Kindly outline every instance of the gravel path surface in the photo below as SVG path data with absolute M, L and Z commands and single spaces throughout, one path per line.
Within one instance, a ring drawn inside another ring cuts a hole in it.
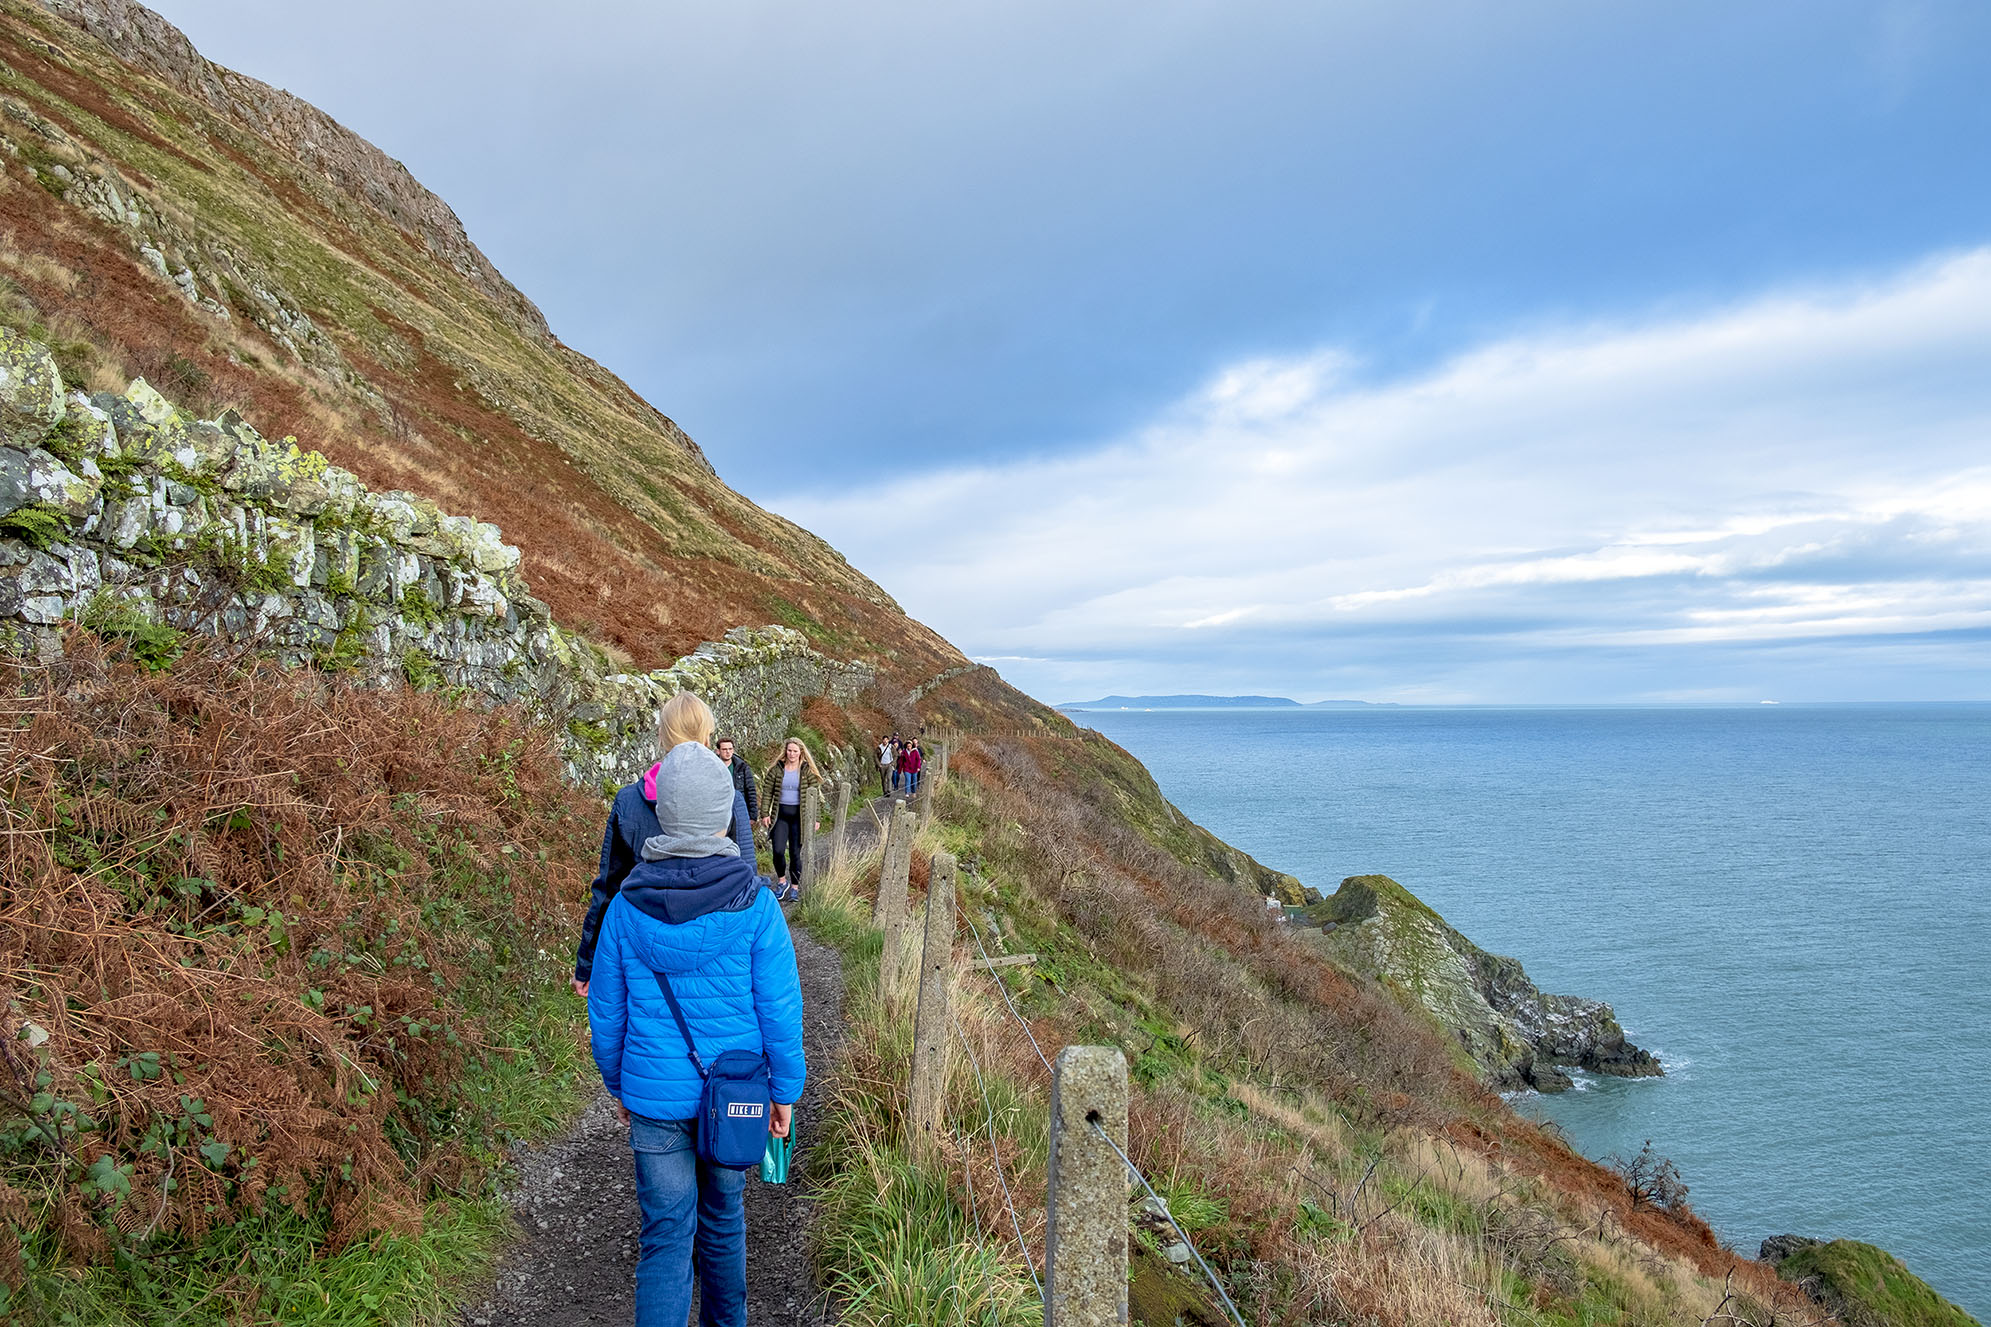
M 631 1154 L 606 1093 L 600 1093 L 566 1137 L 519 1158 L 510 1198 L 522 1237 L 502 1261 L 483 1301 L 463 1311 L 464 1327 L 576 1327 L 633 1322 L 633 1283 L 639 1227 Z M 821 1085 L 843 1035 L 841 956 L 798 930 L 793 933 L 803 992 L 805 1049 L 810 1072 L 808 1086 L 796 1112 L 798 1149 L 787 1185 L 766 1185 L 751 1171 L 746 1188 L 749 1318 L 754 1327 L 791 1327 L 835 1321 L 827 1299 L 817 1290 L 807 1250 L 811 1202 L 805 1196 L 811 1162 L 812 1122 L 820 1116 Z

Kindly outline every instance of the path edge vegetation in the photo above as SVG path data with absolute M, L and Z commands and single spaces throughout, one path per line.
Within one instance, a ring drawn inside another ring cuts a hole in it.
M 435 1324 L 453 1318 L 461 1289 L 489 1269 L 511 1230 L 499 1183 L 510 1150 L 560 1133 L 585 1101 L 593 1071 L 566 976 L 600 819 L 598 801 L 564 783 L 550 732 L 515 711 L 465 708 L 411 688 L 368 692 L 199 641 L 160 668 L 122 639 L 75 629 L 60 660 L 7 668 L 7 882 L 0 894 L 0 962 L 10 1032 L 0 1098 L 0 1322 L 87 1327 L 160 1323 Z

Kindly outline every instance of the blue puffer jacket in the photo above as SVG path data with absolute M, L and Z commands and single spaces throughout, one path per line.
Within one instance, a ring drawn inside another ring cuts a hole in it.
M 792 940 L 774 896 L 739 856 L 716 856 L 642 861 L 632 869 L 605 915 L 593 963 L 588 1005 L 593 1053 L 607 1090 L 634 1113 L 656 1119 L 694 1119 L 703 1086 L 653 972 L 667 973 L 706 1064 L 728 1049 L 764 1050 L 770 1062 L 773 1101 L 790 1105 L 801 1097 L 806 1075 L 802 1037 L 802 999 Z

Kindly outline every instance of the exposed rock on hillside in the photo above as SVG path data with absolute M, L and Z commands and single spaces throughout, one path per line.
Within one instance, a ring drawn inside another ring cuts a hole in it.
M 1795 1235 L 1780 1235 L 1764 1240 L 1758 1257 L 1775 1268 L 1782 1279 L 1794 1283 L 1831 1312 L 1844 1327 L 1980 1327 L 1978 1321 L 1939 1294 L 1891 1254 L 1873 1245 L 1851 1240 L 1823 1241 Z
M 1384 875 L 1346 878 L 1336 893 L 1306 914 L 1326 927 L 1322 941 L 1337 962 L 1378 979 L 1418 1005 L 1454 1034 L 1490 1085 L 1503 1089 L 1529 1088 L 1554 1093 L 1572 1086 L 1566 1066 L 1622 1077 L 1658 1076 L 1662 1068 L 1651 1054 L 1629 1044 L 1608 1003 L 1543 993 L 1529 980 L 1519 962 L 1479 948 L 1398 883 Z
M 451 514 L 412 493 L 370 491 L 353 475 L 289 439 L 270 441 L 232 410 L 213 420 L 194 419 L 139 379 L 125 393 L 65 394 L 49 348 L 0 326 L 0 651 L 51 652 L 71 619 L 166 650 L 176 634 L 199 633 L 252 645 L 292 664 L 308 662 L 370 682 L 446 687 L 491 701 L 521 703 L 564 730 L 569 773 L 586 783 L 626 781 L 652 756 L 657 708 L 679 688 L 700 694 L 748 749 L 779 739 L 813 696 L 848 705 L 874 678 L 870 665 L 827 658 L 789 627 L 736 628 L 665 669 L 622 672 L 596 645 L 557 626 L 523 581 L 519 553 L 494 525 Z
M 821 540 L 731 491 L 686 434 L 624 383 L 547 332 L 542 316 L 479 252 L 452 211 L 389 156 L 301 100 L 206 61 L 171 23 L 129 0 L 0 0 L 0 304 L 5 321 L 53 347 L 68 385 L 117 392 L 141 375 L 202 418 L 235 408 L 272 436 L 292 434 L 376 492 L 407 491 L 504 528 L 551 619 L 654 669 L 745 622 L 780 622 L 829 655 L 868 660 L 899 689 L 966 662 Z
M 400 229 L 420 236 L 430 251 L 507 310 L 521 331 L 551 340 L 540 311 L 501 275 L 470 239 L 453 209 L 417 181 L 402 165 L 316 107 L 265 83 L 208 62 L 177 28 L 157 14 L 129 0 L 40 0 L 44 7 L 90 33 L 127 62 L 172 83 L 290 152 L 352 201 L 370 207 Z

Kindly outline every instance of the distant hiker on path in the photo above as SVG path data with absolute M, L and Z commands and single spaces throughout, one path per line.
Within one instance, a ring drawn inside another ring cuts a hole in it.
M 892 782 L 895 776 L 896 760 L 895 739 L 889 736 L 879 742 L 878 761 L 881 783 L 881 796 L 889 796 L 892 790 Z
M 904 793 L 909 798 L 916 794 L 923 764 L 923 758 L 916 738 L 904 745 L 899 757 L 899 767 Z
M 706 1073 L 720 1081 L 720 1055 L 736 1050 L 765 1058 L 766 1132 L 785 1138 L 805 1082 L 801 990 L 793 944 L 782 912 L 727 831 L 739 793 L 727 768 L 704 744 L 712 730 L 711 712 L 694 697 L 683 695 L 691 725 L 703 711 L 701 736 L 671 746 L 652 774 L 654 833 L 602 918 L 587 1002 L 593 1055 L 634 1152 L 637 1199 L 641 1214 L 640 1256 L 635 1275 L 637 1327 L 684 1327 L 690 1314 L 695 1260 L 702 1327 L 746 1327 L 745 1169 L 702 1158 L 726 1130 L 700 1140 Z M 737 1103 L 724 1114 L 757 1117 L 740 1125 L 759 1149 L 758 1092 L 755 1101 Z
M 620 789 L 611 807 L 589 907 L 583 921 L 572 986 L 578 996 L 588 996 L 590 972 L 602 918 L 632 868 L 637 864 L 643 842 L 659 833 L 654 807 L 660 760 L 644 776 Z M 659 751 L 666 752 L 685 742 L 707 743 L 714 727 L 711 712 L 697 696 L 681 692 L 665 703 L 660 712 Z M 736 816 L 745 814 L 743 800 L 736 805 Z
M 737 755 L 734 741 L 730 738 L 722 738 L 715 744 L 718 758 L 727 766 L 735 788 L 741 795 L 744 811 L 744 820 L 736 819 L 728 834 L 748 854 L 753 850 L 752 825 L 759 817 L 756 780 L 747 761 Z
M 769 830 L 777 899 L 799 898 L 805 866 L 801 859 L 801 819 L 809 790 L 820 790 L 824 782 L 812 755 L 798 738 L 788 738 L 781 755 L 762 777 L 764 796 L 762 825 Z

